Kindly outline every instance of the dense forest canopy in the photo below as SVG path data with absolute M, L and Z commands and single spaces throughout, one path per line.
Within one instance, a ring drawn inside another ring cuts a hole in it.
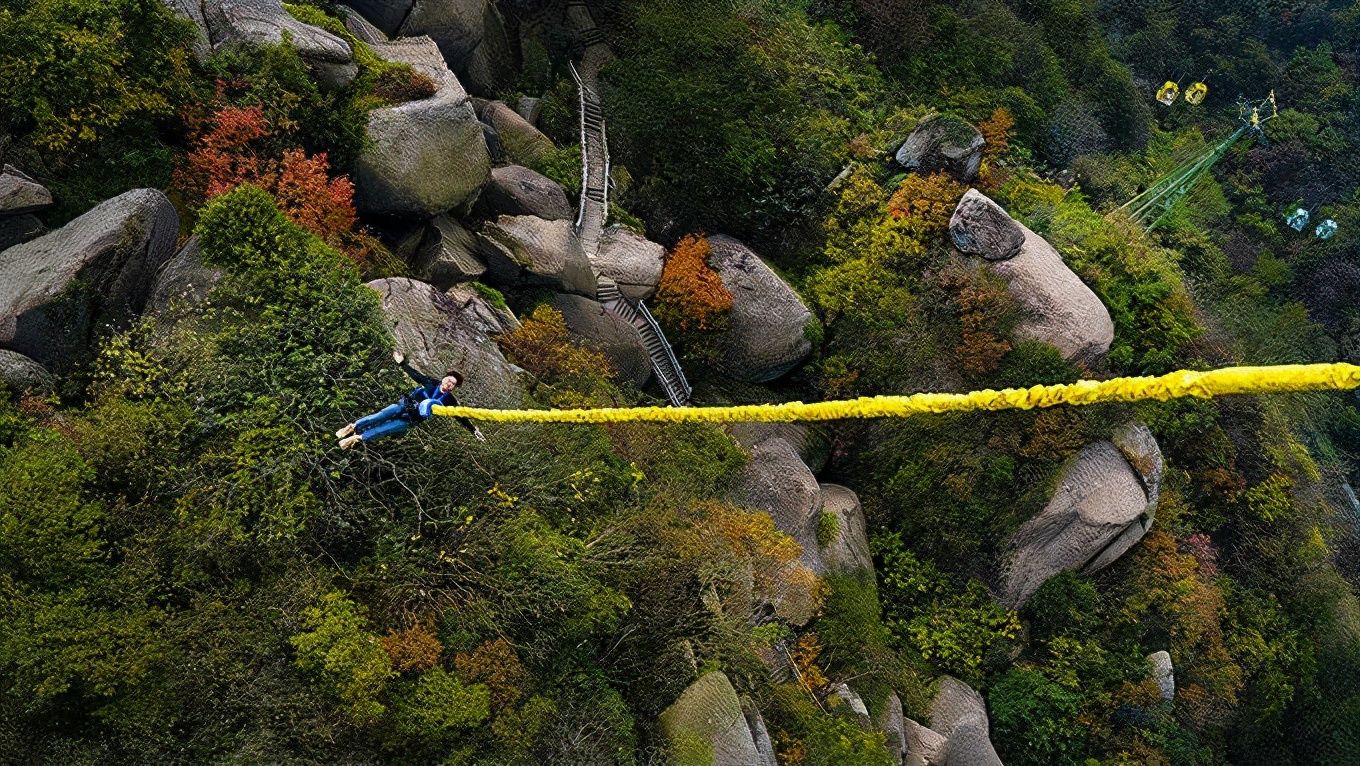
M 773 402 L 1034 385 L 1245 364 L 1360 360 L 1360 5 L 1333 1 L 1176 3 L 1148 0 L 434 0 L 340 4 L 323 0 L 0 0 L 0 752 L 0 763 L 785 764 L 1360 764 L 1360 399 L 1354 394 L 1287 394 L 787 426 L 481 424 L 478 436 L 443 418 L 343 450 L 334 432 L 412 387 L 390 360 L 394 351 L 430 376 L 460 371 L 465 404 L 582 407 L 665 403 L 684 382 L 698 404 Z M 1279 114 L 1233 144 L 1154 228 L 1131 219 L 1119 206 L 1223 142 L 1272 90 Z M 1208 84 L 1202 104 L 1154 99 L 1165 81 Z

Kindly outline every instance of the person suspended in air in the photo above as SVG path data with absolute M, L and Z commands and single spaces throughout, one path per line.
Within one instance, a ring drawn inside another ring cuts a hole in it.
M 336 432 L 340 447 L 347 450 L 359 443 L 403 433 L 433 416 L 433 406 L 458 406 L 458 401 L 453 392 L 463 383 L 463 375 L 450 369 L 443 378 L 432 378 L 421 373 L 408 364 L 400 351 L 394 351 L 393 358 L 418 386 L 401 397 L 399 401 L 345 426 Z M 479 442 L 486 439 L 476 425 L 466 418 L 456 418 Z

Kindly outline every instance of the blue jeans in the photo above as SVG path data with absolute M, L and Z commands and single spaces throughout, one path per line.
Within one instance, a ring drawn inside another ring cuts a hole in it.
M 391 435 L 398 435 L 408 430 L 411 424 L 405 417 L 405 407 L 400 402 L 389 406 L 378 412 L 362 418 L 355 422 L 355 429 L 364 442 Z

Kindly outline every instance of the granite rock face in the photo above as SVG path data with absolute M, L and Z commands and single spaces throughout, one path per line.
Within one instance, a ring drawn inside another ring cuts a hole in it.
M 735 378 L 749 382 L 766 382 L 781 377 L 804 359 L 813 349 L 807 331 L 808 324 L 816 320 L 796 292 L 755 253 L 736 239 L 720 235 L 709 238 L 711 249 L 708 263 L 720 276 L 724 286 L 732 295 L 730 326 L 721 342 L 723 371 Z
M 1022 314 L 1014 333 L 1019 337 L 1040 341 L 1054 346 L 1069 360 L 1090 361 L 1105 355 L 1113 341 L 1114 327 L 1108 311 L 1098 297 L 1071 271 L 1051 244 L 1010 217 L 994 202 L 975 190 L 970 190 L 959 203 L 950 224 L 951 237 L 962 252 L 981 256 L 985 268 L 1003 279 Z M 1018 248 L 1014 247 L 1017 233 L 1024 238 Z
M 1146 658 L 1150 667 L 1150 676 L 1157 685 L 1161 699 L 1169 702 L 1174 698 L 1175 688 L 1174 668 L 1170 654 L 1165 649 L 1149 654 Z
M 0 216 L 10 216 L 40 211 L 52 205 L 54 201 L 49 190 L 13 166 L 5 164 L 0 172 Z
M 597 287 L 595 275 L 570 222 L 565 220 L 550 221 L 534 216 L 503 216 L 483 226 L 482 233 L 488 242 L 495 246 L 487 250 L 488 278 L 500 283 L 547 286 L 556 290 L 595 298 Z
M 631 299 L 638 300 L 650 298 L 655 292 L 659 284 L 664 266 L 665 248 L 625 226 L 613 225 L 604 230 L 600 240 L 599 247 L 592 259 L 595 268 L 600 274 L 613 280 L 623 295 Z
M 478 200 L 478 210 L 491 217 L 498 215 L 532 215 L 548 220 L 568 220 L 574 217 L 573 207 L 561 185 L 534 171 L 518 165 L 493 168 Z
M 433 377 L 451 369 L 463 372 L 466 381 L 459 389 L 460 402 L 471 406 L 522 407 L 525 391 L 516 370 L 506 359 L 494 341 L 456 299 L 429 284 L 406 278 L 384 278 L 367 284 L 381 296 L 383 309 L 389 322 L 393 323 L 397 349 L 405 353 L 408 363 Z
M 56 387 L 56 380 L 45 368 L 25 355 L 5 349 L 0 349 L 0 382 L 11 392 L 30 392 L 44 394 L 53 392 Z
M 689 686 L 672 705 L 660 714 L 661 729 L 672 743 L 702 743 L 711 749 L 713 766 L 751 766 L 764 762 L 743 712 L 741 703 L 727 676 L 718 670 L 703 675 Z
M 480 235 L 470 231 L 450 216 L 440 214 L 431 221 L 411 262 L 416 274 L 443 290 L 455 284 L 480 278 L 487 269 L 483 258 L 490 245 L 486 243 Z
M 948 115 L 937 115 L 923 121 L 910 135 L 896 153 L 895 158 L 903 168 L 924 173 L 945 171 L 966 184 L 976 178 L 980 165 L 985 141 L 981 133 L 972 125 L 958 118 Z
M 551 305 L 562 313 L 571 334 L 604 354 L 620 380 L 641 388 L 652 376 L 652 368 L 640 335 L 634 327 L 595 301 L 578 295 L 558 294 L 551 300 Z
M 435 41 L 447 63 L 479 93 L 492 93 L 513 85 L 515 74 L 511 44 L 504 21 L 493 0 L 351 0 L 350 6 L 389 37 L 409 37 L 427 35 Z
M 160 191 L 140 188 L 106 201 L 61 228 L 32 241 L 11 247 L 0 253 L 0 346 L 28 356 L 57 374 L 89 352 L 97 335 L 109 328 L 123 327 L 145 307 L 158 269 L 173 253 L 179 220 L 172 204 Z
M 309 66 L 320 83 L 331 88 L 342 88 L 352 82 L 358 71 L 349 43 L 334 34 L 298 21 L 284 9 L 280 0 L 204 0 L 196 7 L 192 0 L 173 0 L 169 5 L 201 27 L 213 49 L 229 44 L 254 45 L 276 45 L 288 39 L 299 55 Z
M 512 108 L 500 101 L 490 101 L 484 103 L 478 110 L 480 119 L 494 130 L 503 151 L 510 161 L 522 164 L 530 164 L 555 150 L 552 140 L 531 124 Z
M 494 304 L 475 288 L 467 284 L 458 284 L 447 290 L 446 294 L 456 305 L 465 324 L 476 331 L 489 336 L 499 335 L 519 328 L 522 324 L 509 308 Z
M 984 700 L 978 692 L 962 682 L 949 676 L 943 676 L 930 712 L 930 729 L 948 742 L 942 766 L 1002 766 L 989 737 L 989 724 Z
M 1131 424 L 1118 430 L 1111 441 L 1098 441 L 1084 447 L 1060 472 L 1057 490 L 1044 509 L 1018 529 L 1010 544 L 1011 550 L 1003 570 L 1003 592 L 1000 601 L 1012 608 L 1019 608 L 1047 579 L 1066 569 L 1092 573 L 1114 561 L 1140 539 L 1151 526 L 1157 502 L 1162 468 L 1162 457 L 1150 432 L 1140 424 Z
M 490 175 L 491 159 L 472 102 L 454 74 L 445 66 L 433 41 L 426 36 L 372 44 L 375 54 L 387 60 L 407 64 L 434 80 L 438 89 L 432 97 L 370 111 L 368 126 L 369 144 L 355 165 L 356 205 L 362 213 L 428 219 L 470 202 Z

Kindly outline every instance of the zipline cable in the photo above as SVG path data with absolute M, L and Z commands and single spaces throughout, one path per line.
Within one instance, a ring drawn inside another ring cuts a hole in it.
M 461 406 L 433 406 L 432 414 L 492 422 L 553 423 L 684 422 L 785 422 L 909 416 L 916 414 L 1042 408 L 1065 404 L 1077 405 L 1148 400 L 1164 401 L 1183 397 L 1208 398 L 1224 395 L 1360 389 L 1360 366 L 1344 363 L 1286 365 L 1232 367 L 1206 371 L 1183 370 L 1160 376 L 1129 377 L 1100 380 L 1080 380 L 1070 384 L 1038 385 L 1024 389 L 984 390 L 962 393 L 918 393 L 910 395 L 890 395 L 811 403 L 797 402 L 725 406 L 603 408 L 583 409 L 495 409 Z

